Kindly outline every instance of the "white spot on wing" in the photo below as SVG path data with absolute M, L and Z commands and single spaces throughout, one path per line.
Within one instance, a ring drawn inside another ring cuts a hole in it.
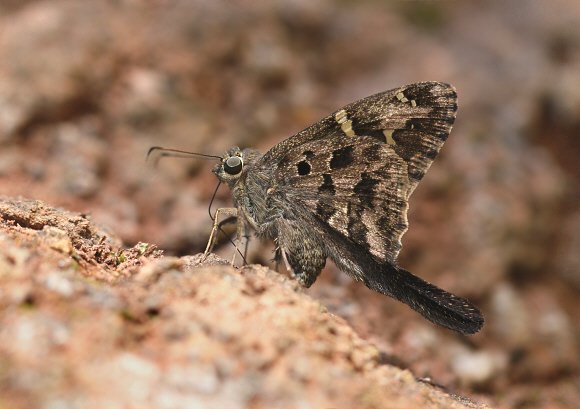
M 408 100 L 405 96 L 403 92 L 398 92 L 400 93 L 396 93 L 398 94 L 396 95 L 399 100 L 400 101 L 404 103 L 409 101 Z
M 386 143 L 390 145 L 395 145 L 396 143 L 394 140 L 392 135 L 393 135 L 394 130 L 390 129 L 386 129 L 382 131 L 385 137 Z
M 336 113 L 334 117 L 337 122 L 341 127 L 341 129 L 345 134 L 347 136 L 352 137 L 356 135 L 353 129 L 352 128 L 352 121 L 348 119 L 347 113 L 345 110 L 341 110 Z
M 347 114 L 345 110 L 339 110 L 335 115 L 335 120 L 340 124 L 341 124 L 347 120 Z
M 338 210 L 332 215 L 328 221 L 329 225 L 344 235 L 348 235 L 348 231 L 347 229 L 348 223 L 347 206 L 346 204 L 340 208 L 335 209 Z
M 402 93 L 401 91 L 396 94 L 396 98 L 401 102 L 405 103 L 409 102 L 412 107 L 416 107 L 417 105 L 415 100 L 410 100 L 405 96 L 403 92 Z

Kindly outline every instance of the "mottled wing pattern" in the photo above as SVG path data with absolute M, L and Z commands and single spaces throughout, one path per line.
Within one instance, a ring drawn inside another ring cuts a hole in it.
M 306 209 L 331 227 L 336 231 L 375 256 L 378 260 L 394 262 L 401 247 L 401 237 L 407 229 L 407 200 L 410 184 L 405 161 L 395 152 L 392 146 L 377 141 L 371 137 L 347 138 L 343 136 L 336 136 L 306 143 L 288 153 L 285 160 L 281 160 L 277 173 L 277 184 L 283 186 L 286 199 L 299 206 L 292 206 L 299 210 Z
M 407 228 L 407 210 L 409 196 L 426 172 L 448 136 L 455 118 L 457 99 L 453 86 L 436 82 L 425 82 L 405 86 L 368 97 L 348 105 L 294 136 L 278 144 L 262 157 L 261 162 L 265 164 L 277 163 L 277 184 L 283 186 L 287 198 L 302 204 L 324 222 L 375 256 L 378 260 L 394 262 L 401 248 L 401 239 Z
M 436 82 L 424 82 L 404 86 L 365 98 L 348 105 L 272 148 L 262 159 L 262 163 L 272 163 L 285 158 L 289 151 L 311 141 L 328 139 L 337 136 L 356 139 L 357 136 L 368 136 L 374 138 L 379 142 L 392 146 L 394 150 L 406 163 L 411 189 L 406 193 L 410 195 L 429 167 L 447 138 L 454 122 L 457 108 L 457 96 L 454 88 L 447 84 Z
M 465 334 L 475 333 L 482 327 L 484 320 L 479 310 L 468 301 L 430 284 L 397 266 L 396 259 L 401 246 L 401 238 L 407 228 L 407 209 L 409 196 L 426 172 L 447 138 L 454 120 L 457 107 L 455 90 L 447 84 L 430 82 L 410 85 L 369 97 L 349 105 L 274 147 L 257 162 L 253 173 L 269 180 L 260 182 L 269 187 L 264 191 L 268 210 L 261 234 L 277 239 L 277 253 L 305 286 L 312 285 L 323 266 L 326 256 L 330 257 L 339 267 L 374 290 L 402 301 L 433 322 Z

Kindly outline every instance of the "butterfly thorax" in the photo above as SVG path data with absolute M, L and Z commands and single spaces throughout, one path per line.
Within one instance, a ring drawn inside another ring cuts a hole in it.
M 259 166 L 259 162 L 263 155 L 259 151 L 252 149 L 244 149 L 242 150 L 237 147 L 233 147 L 227 153 L 222 160 L 222 162 L 214 168 L 214 172 L 217 176 L 219 180 L 227 184 L 231 188 L 234 205 L 238 210 L 242 220 L 253 228 L 259 233 L 263 232 L 263 227 L 272 216 L 272 212 L 268 208 L 268 192 L 271 187 L 273 179 L 271 172 L 263 169 Z

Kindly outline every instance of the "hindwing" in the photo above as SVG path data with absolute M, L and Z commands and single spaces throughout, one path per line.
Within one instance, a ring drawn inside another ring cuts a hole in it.
M 395 152 L 392 146 L 378 142 L 373 137 L 358 137 L 354 140 L 340 136 L 334 136 L 321 141 L 311 141 L 288 153 L 286 159 L 281 162 L 276 174 L 276 184 L 282 187 L 285 200 L 293 204 L 293 208 L 298 210 L 298 214 L 291 217 L 301 217 L 299 212 L 306 211 L 314 215 L 342 235 L 347 237 L 380 260 L 394 262 L 401 247 L 401 237 L 407 229 L 407 217 L 408 199 L 411 189 L 405 161 Z

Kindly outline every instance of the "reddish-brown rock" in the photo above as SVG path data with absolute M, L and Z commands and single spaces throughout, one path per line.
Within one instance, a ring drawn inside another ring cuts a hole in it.
M 304 293 L 295 282 L 262 266 L 252 265 L 237 269 L 212 255 L 203 262 L 201 256 L 177 258 L 160 256 L 150 245 L 141 244 L 131 249 L 121 249 L 117 240 L 97 227 L 84 216 L 49 207 L 42 202 L 2 198 L 0 202 L 0 394 L 0 408 L 66 407 L 100 408 L 109 407 L 138 408 L 296 408 L 342 407 L 347 408 L 448 408 L 483 407 L 415 379 L 411 372 L 382 363 L 381 353 L 374 345 L 360 338 L 344 320 L 328 312 L 320 303 Z

